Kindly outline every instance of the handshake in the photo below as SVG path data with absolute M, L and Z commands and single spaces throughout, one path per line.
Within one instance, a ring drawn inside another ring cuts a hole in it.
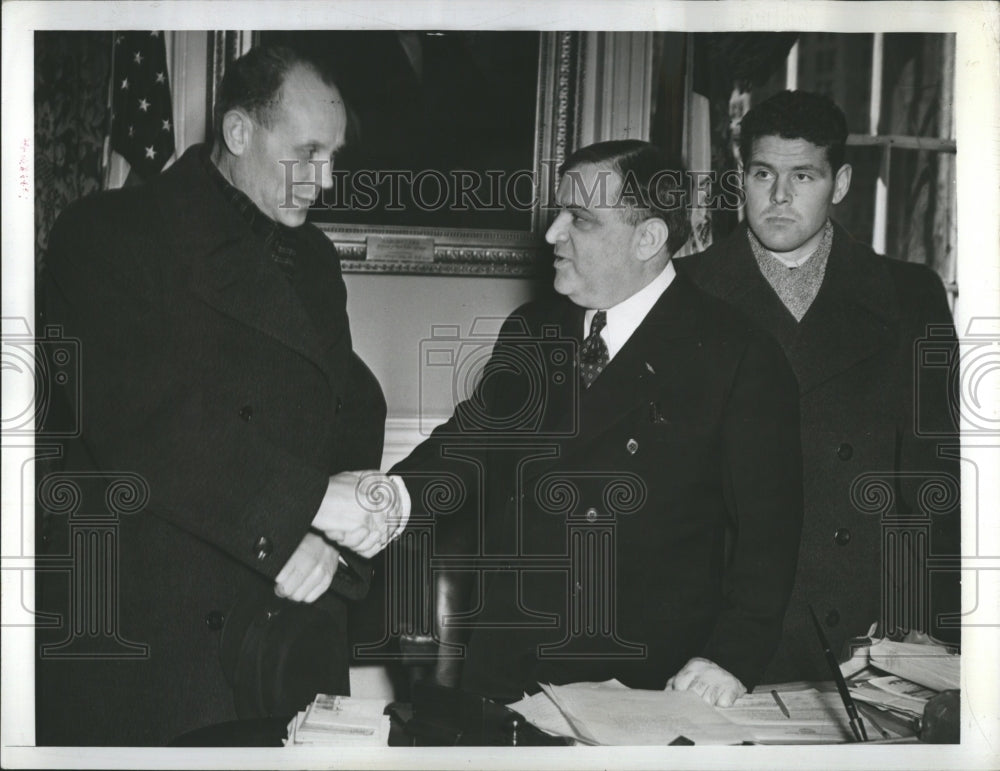
M 329 588 L 342 557 L 334 544 L 348 548 L 365 558 L 371 558 L 384 548 L 404 528 L 409 515 L 410 499 L 402 480 L 374 471 L 342 472 L 330 478 L 326 493 L 311 524 L 313 530 L 308 533 L 276 576 L 274 590 L 277 595 L 298 602 L 312 603 Z
M 326 493 L 312 522 L 312 526 L 324 534 L 328 539 L 345 547 L 366 558 L 372 557 L 384 548 L 403 528 L 409 513 L 409 497 L 402 480 L 376 471 L 349 471 L 330 477 Z

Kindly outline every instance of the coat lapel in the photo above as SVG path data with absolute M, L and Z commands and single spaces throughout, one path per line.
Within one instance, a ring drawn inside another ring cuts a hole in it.
M 798 379 L 801 393 L 806 393 L 896 344 L 899 312 L 892 283 L 887 271 L 880 260 L 858 248 L 847 233 L 838 227 L 836 232 L 823 283 L 813 304 L 799 323 L 797 333 L 790 345 L 786 346 L 786 353 Z
M 193 265 L 192 288 L 208 304 L 223 313 L 277 340 L 328 371 L 331 365 L 327 352 L 300 298 L 290 283 L 264 251 L 257 239 L 243 238 L 222 247 Z
M 790 344 L 796 332 L 797 323 L 766 279 L 762 275 L 752 252 L 745 225 L 738 228 L 728 239 L 724 265 L 710 277 L 714 286 L 712 292 L 738 308 L 774 337 L 783 346 Z
M 721 297 L 742 311 L 781 344 L 798 380 L 801 393 L 806 393 L 883 350 L 895 344 L 897 311 L 891 279 L 881 262 L 858 246 L 840 226 L 835 224 L 834 239 L 823 282 L 814 303 L 800 322 L 796 322 L 761 273 L 751 250 L 744 225 L 733 234 L 725 268 L 713 277 Z
M 176 253 L 191 255 L 190 287 L 203 301 L 220 312 L 273 338 L 317 364 L 331 379 L 336 375 L 329 353 L 336 341 L 331 338 L 325 345 L 296 291 L 237 212 L 222 195 L 204 169 L 194 147 L 178 163 L 177 173 L 164 181 L 167 186 L 175 185 L 178 189 L 163 196 L 164 215 L 179 223 L 175 233 Z M 348 331 L 344 328 L 332 332 L 337 339 Z

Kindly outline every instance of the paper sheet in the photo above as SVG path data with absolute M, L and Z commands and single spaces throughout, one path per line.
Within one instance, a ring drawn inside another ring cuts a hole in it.
M 530 696 L 526 696 L 519 702 L 507 706 L 511 709 L 519 713 L 534 726 L 548 733 L 560 736 L 565 736 L 579 740 L 583 740 L 546 692 L 541 692 Z
M 542 686 L 576 730 L 577 734 L 587 740 L 604 745 L 666 745 L 682 736 L 700 745 L 738 744 L 753 737 L 747 729 L 732 722 L 691 691 L 660 691 L 627 689 L 615 680 L 604 683 L 580 683 L 562 686 Z
M 836 692 L 823 692 L 813 689 L 780 692 L 779 696 L 790 713 L 786 719 L 769 690 L 759 689 L 754 693 L 741 696 L 732 707 L 718 709 L 726 718 L 750 729 L 754 741 L 770 743 L 812 743 L 852 741 L 853 737 L 844 706 Z

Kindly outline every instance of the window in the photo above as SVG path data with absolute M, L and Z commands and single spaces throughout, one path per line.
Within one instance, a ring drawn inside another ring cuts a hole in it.
M 785 70 L 785 86 L 826 93 L 846 111 L 849 130 L 847 160 L 853 167 L 852 191 L 836 209 L 834 217 L 858 239 L 871 244 L 875 251 L 898 259 L 926 264 L 938 272 L 945 284 L 952 305 L 957 294 L 955 279 L 956 246 L 955 143 L 953 102 L 955 34 L 907 33 L 847 34 L 803 33 L 790 51 Z

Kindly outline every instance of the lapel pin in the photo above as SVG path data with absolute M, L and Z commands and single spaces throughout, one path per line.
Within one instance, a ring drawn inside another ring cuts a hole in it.
M 638 442 L 634 438 L 630 438 L 627 442 L 626 447 L 627 450 L 630 455 L 634 455 L 637 451 L 639 446 Z
M 645 362 L 645 366 L 648 371 L 652 374 L 656 374 L 655 370 L 649 362 Z

